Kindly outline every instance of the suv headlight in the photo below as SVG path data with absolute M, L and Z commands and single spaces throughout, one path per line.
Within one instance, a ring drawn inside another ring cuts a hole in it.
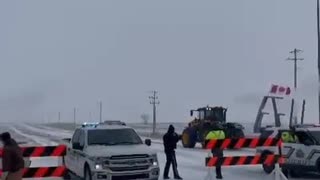
M 102 170 L 109 166 L 110 163 L 108 159 L 99 157 L 90 157 L 89 159 L 91 160 L 94 165 L 94 169 L 97 170 Z
M 103 165 L 101 164 L 95 164 L 95 170 L 103 170 Z
M 157 154 L 153 154 L 152 156 L 151 154 L 151 162 L 153 166 L 158 166 L 158 163 Z

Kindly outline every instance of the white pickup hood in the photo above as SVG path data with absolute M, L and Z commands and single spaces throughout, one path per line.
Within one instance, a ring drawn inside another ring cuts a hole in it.
M 136 154 L 134 155 L 141 154 L 146 154 L 150 155 L 152 154 L 156 154 L 156 151 L 151 150 L 150 147 L 147 146 L 143 144 L 139 145 L 124 145 L 104 146 L 100 145 L 94 146 L 88 146 L 85 151 L 85 153 L 89 155 L 91 157 L 106 157 L 124 155 L 131 155 Z

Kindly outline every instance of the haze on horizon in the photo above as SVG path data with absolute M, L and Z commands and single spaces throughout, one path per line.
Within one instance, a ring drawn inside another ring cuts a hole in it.
M 213 105 L 221 105 L 229 108 L 228 121 L 253 122 L 262 97 L 268 90 L 270 83 L 278 83 L 292 86 L 293 63 L 284 60 L 292 55 L 288 53 L 295 48 L 305 50 L 301 55 L 305 60 L 299 63 L 299 95 L 307 100 L 306 122 L 315 122 L 318 118 L 317 90 L 316 1 L 282 0 L 256 1 L 252 0 L 200 1 L 140 1 L 96 1 L 70 0 L 42 1 L 38 0 L 20 1 L 0 1 L 0 63 L 0 122 L 38 122 L 57 121 L 59 111 L 63 122 L 72 122 L 73 107 L 78 107 L 78 121 L 98 120 L 98 101 L 103 101 L 103 109 L 104 119 L 120 119 L 130 122 L 139 121 L 142 113 L 151 114 L 152 109 L 148 98 L 150 90 L 158 90 L 161 103 L 158 109 L 158 122 L 188 122 L 189 110 L 200 106 Z

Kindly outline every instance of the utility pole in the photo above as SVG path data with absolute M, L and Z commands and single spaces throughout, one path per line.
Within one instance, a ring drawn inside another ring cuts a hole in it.
M 102 100 L 101 102 L 100 100 L 99 105 L 100 119 L 100 123 L 102 123 Z
M 160 104 L 160 102 L 156 99 L 158 99 L 157 94 L 159 92 L 155 91 L 152 91 L 152 96 L 149 96 L 151 106 L 152 104 L 153 106 L 153 134 L 155 134 L 156 128 L 156 105 Z
M 74 129 L 76 129 L 76 108 L 74 108 L 74 114 L 73 112 L 74 120 Z
M 294 88 L 296 91 L 297 85 L 297 61 L 299 60 L 303 60 L 303 58 L 297 58 L 297 54 L 300 52 L 301 52 L 303 51 L 295 48 L 294 50 L 289 53 L 294 54 L 294 58 L 289 58 L 286 60 L 290 60 L 294 61 Z
M 319 27 L 320 29 L 319 22 L 319 0 L 317 0 L 317 29 L 318 45 L 318 93 L 319 93 L 318 97 L 319 105 L 318 104 L 319 108 L 319 124 L 320 122 L 320 31 Z

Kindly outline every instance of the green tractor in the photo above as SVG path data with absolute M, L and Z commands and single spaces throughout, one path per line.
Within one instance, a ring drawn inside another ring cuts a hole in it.
M 182 134 L 182 141 L 183 147 L 188 148 L 194 148 L 197 142 L 201 143 L 202 147 L 205 148 L 205 138 L 207 135 L 214 127 L 219 126 L 223 129 L 226 134 L 226 138 L 240 138 L 244 137 L 244 131 L 243 133 L 244 128 L 241 124 L 237 123 L 226 122 L 226 115 L 227 109 L 223 107 L 212 107 L 206 106 L 208 107 L 203 107 L 196 110 L 191 110 L 189 115 L 193 116 L 194 112 L 197 112 L 197 117 L 189 123 L 188 122 L 188 127 L 185 128 Z

